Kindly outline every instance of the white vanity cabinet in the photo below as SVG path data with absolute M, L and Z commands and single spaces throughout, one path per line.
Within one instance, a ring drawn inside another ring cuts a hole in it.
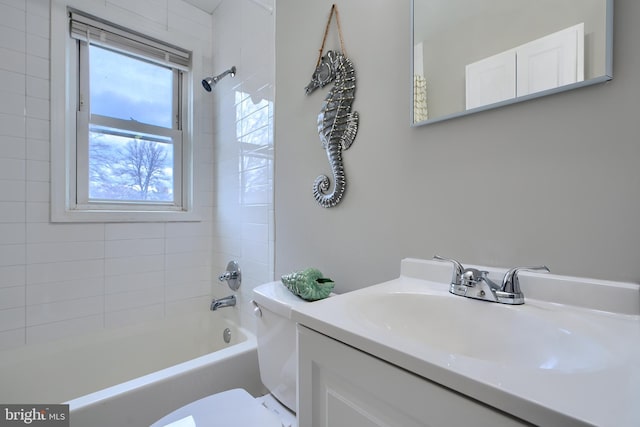
M 518 277 L 527 301 L 521 305 L 499 304 L 458 296 L 449 292 L 451 267 L 437 260 L 404 259 L 399 278 L 292 308 L 292 318 L 298 325 L 299 427 L 513 426 L 528 425 L 575 427 L 598 426 L 639 427 L 640 422 L 640 285 L 522 271 Z M 503 278 L 507 270 L 484 266 L 466 266 Z
M 530 425 L 524 422 L 380 359 L 298 324 L 298 418 L 300 427 L 371 427 L 375 426 L 398 427 L 439 426 L 489 426 L 493 427 Z

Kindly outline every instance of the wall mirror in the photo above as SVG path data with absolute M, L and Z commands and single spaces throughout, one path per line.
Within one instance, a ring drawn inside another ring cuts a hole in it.
M 436 122 L 546 95 L 606 81 L 612 79 L 612 46 L 613 0 L 412 0 L 412 60 L 413 88 L 411 125 L 415 126 Z

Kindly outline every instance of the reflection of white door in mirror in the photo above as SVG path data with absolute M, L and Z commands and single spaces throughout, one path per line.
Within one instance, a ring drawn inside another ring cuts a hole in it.
M 514 50 L 509 50 L 473 63 L 466 66 L 466 108 L 470 109 L 514 98 L 516 97 L 516 56 Z
M 584 80 L 584 24 L 581 23 L 514 48 L 470 64 L 466 66 L 466 108 L 470 109 L 582 81 Z
M 584 23 L 577 25 L 552 34 L 517 48 L 518 63 L 517 84 L 517 97 L 578 82 L 584 80 Z

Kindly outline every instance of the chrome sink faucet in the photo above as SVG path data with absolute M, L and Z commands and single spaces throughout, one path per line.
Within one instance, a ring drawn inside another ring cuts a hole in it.
M 453 272 L 450 287 L 450 293 L 461 296 L 493 302 L 513 305 L 524 304 L 524 295 L 519 287 L 518 271 L 543 271 L 550 272 L 546 266 L 523 267 L 512 268 L 506 272 L 500 285 L 489 279 L 487 271 L 483 271 L 473 268 L 465 268 L 461 263 L 454 259 L 444 258 L 436 255 L 432 258 L 439 261 L 451 262 L 453 265 Z

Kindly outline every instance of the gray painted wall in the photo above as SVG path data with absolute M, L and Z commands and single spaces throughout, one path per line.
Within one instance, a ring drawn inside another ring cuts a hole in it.
M 275 217 L 275 276 L 312 265 L 336 280 L 340 292 L 374 284 L 397 276 L 402 257 L 430 258 L 434 253 L 457 258 L 464 263 L 503 267 L 547 263 L 554 273 L 635 282 L 640 281 L 640 167 L 640 108 L 640 56 L 637 51 L 640 40 L 640 2 L 632 0 L 615 1 L 614 78 L 611 82 L 419 128 L 410 128 L 410 1 L 354 0 L 338 3 L 347 51 L 359 74 L 354 109 L 360 112 L 360 130 L 353 146 L 343 154 L 349 187 L 341 204 L 331 210 L 318 207 L 310 190 L 316 175 L 330 171 L 316 131 L 316 118 L 327 89 L 306 97 L 303 90 L 313 71 L 331 1 L 278 0 L 276 6 Z M 327 47 L 340 48 L 334 26 Z

